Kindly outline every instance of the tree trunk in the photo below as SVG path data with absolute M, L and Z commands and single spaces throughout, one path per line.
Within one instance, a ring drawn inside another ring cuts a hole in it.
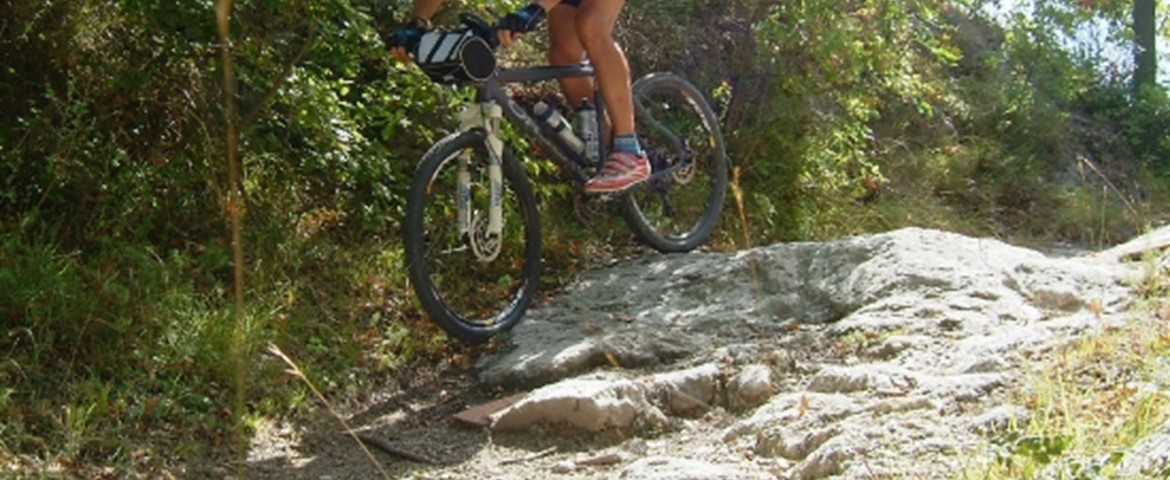
M 1156 0 L 1134 0 L 1133 7 L 1133 18 L 1135 67 L 1134 82 L 1135 90 L 1140 90 L 1145 87 L 1155 85 L 1157 81 L 1157 63 L 1155 18 Z

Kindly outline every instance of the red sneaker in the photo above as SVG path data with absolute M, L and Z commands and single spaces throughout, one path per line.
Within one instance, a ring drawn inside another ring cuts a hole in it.
M 650 166 L 645 154 L 639 156 L 624 152 L 612 152 L 599 173 L 585 184 L 584 191 L 588 194 L 596 194 L 618 192 L 645 181 L 650 175 Z

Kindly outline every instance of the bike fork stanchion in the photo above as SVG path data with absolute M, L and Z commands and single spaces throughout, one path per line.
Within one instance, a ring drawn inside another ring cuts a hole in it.
M 471 150 L 461 153 L 459 159 L 459 169 L 457 174 L 458 190 L 458 226 L 480 261 L 489 262 L 499 256 L 503 229 L 503 182 L 502 163 L 504 144 L 498 133 L 500 121 L 503 115 L 502 108 L 494 102 L 481 102 L 464 109 L 460 114 L 461 131 L 469 131 L 479 129 L 484 130 L 488 157 L 488 175 L 490 195 L 486 230 L 481 225 L 482 217 L 472 218 L 470 161 L 472 154 Z
M 458 159 L 457 182 L 457 214 L 458 230 L 461 238 L 468 246 L 473 241 L 471 237 L 471 181 L 470 164 L 472 153 L 470 150 L 460 153 Z
M 490 193 L 489 221 L 488 230 L 489 238 L 496 240 L 501 239 L 503 228 L 502 199 L 503 182 L 502 163 L 504 144 L 498 133 L 499 124 L 502 117 L 502 108 L 495 102 L 480 103 L 482 113 L 486 116 L 484 120 L 488 146 L 490 153 L 489 171 Z
M 461 239 L 470 247 L 475 241 L 472 230 L 471 181 L 470 165 L 473 153 L 470 149 L 466 149 L 458 155 L 457 186 L 457 224 Z M 475 108 L 469 106 L 460 112 L 461 130 L 466 131 L 478 127 L 480 123 L 478 113 Z

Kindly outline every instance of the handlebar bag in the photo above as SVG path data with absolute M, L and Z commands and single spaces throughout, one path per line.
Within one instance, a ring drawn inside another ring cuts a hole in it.
M 496 72 L 497 63 L 493 50 L 484 39 L 477 35 L 469 28 L 447 31 L 435 31 L 424 34 L 420 40 L 415 58 L 422 70 L 434 81 L 446 84 L 454 84 L 484 81 Z

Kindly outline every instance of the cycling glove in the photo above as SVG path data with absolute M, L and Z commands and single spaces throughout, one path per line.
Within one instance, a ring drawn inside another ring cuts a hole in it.
M 537 4 L 533 3 L 520 10 L 505 16 L 497 23 L 497 28 L 503 30 L 507 30 L 518 33 L 527 33 L 536 29 L 546 16 L 544 9 Z
M 404 47 L 409 54 L 413 55 L 422 37 L 429 30 L 419 25 L 420 21 L 412 21 L 406 23 L 401 29 L 385 38 L 386 48 Z

